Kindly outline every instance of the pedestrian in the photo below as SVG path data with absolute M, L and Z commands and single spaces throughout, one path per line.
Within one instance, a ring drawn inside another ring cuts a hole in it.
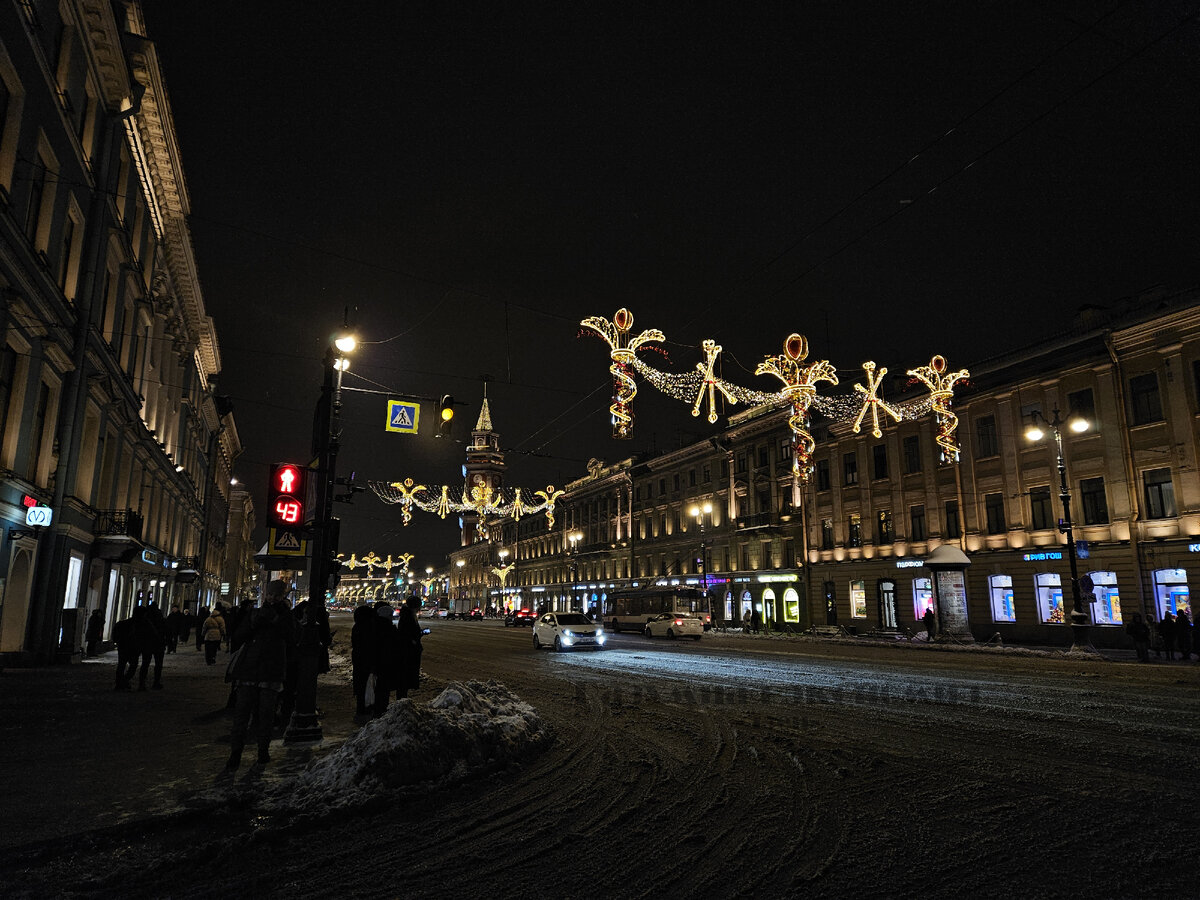
M 144 611 L 142 607 L 134 608 L 133 615 L 117 622 L 113 628 L 113 638 L 117 648 L 117 665 L 115 690 L 120 691 L 133 690 L 130 683 L 137 668 L 138 649 L 137 636 L 137 619 Z
M 925 627 L 928 641 L 932 641 L 936 635 L 937 627 L 936 615 L 933 610 L 932 606 L 927 608 L 922 617 L 922 621 Z
M 251 719 L 255 720 L 259 765 L 270 761 L 269 748 L 278 700 L 283 690 L 289 658 L 295 656 L 297 640 L 297 623 L 287 603 L 288 584 L 278 579 L 267 584 L 262 606 L 241 618 L 238 628 L 238 646 L 244 648 L 234 665 L 233 680 L 237 687 L 237 701 L 231 733 L 231 753 L 225 767 L 229 772 L 239 767 Z
M 85 635 L 86 645 L 85 649 L 87 657 L 93 657 L 97 655 L 98 645 L 102 636 L 105 619 L 101 610 L 97 607 L 92 613 L 87 623 Z
M 167 653 L 176 653 L 182 627 L 183 615 L 178 604 L 173 604 L 171 610 L 166 618 L 167 632 Z
M 374 668 L 374 654 L 376 641 L 375 618 L 372 608 L 368 605 L 360 605 L 354 611 L 353 617 L 354 621 L 351 631 L 352 686 L 356 702 L 356 715 L 364 715 L 369 712 L 365 697 L 365 693 L 368 679 Z
M 744 634 L 748 634 L 751 628 L 752 616 L 750 609 L 748 607 L 744 612 L 742 617 L 743 631 Z
M 1164 610 L 1163 616 L 1158 624 L 1157 629 L 1163 645 L 1163 649 L 1167 656 L 1168 660 L 1174 660 L 1174 654 L 1176 642 L 1175 620 L 1172 614 L 1169 610 Z
M 1183 661 L 1190 659 L 1193 643 L 1193 626 L 1186 608 L 1180 607 L 1177 611 L 1175 618 L 1176 643 Z
M 400 610 L 397 632 L 399 649 L 396 688 L 398 698 L 407 698 L 409 690 L 416 690 L 419 686 L 422 649 L 422 630 L 417 618 L 417 611 L 420 606 L 419 597 L 412 593 Z
M 762 628 L 762 613 L 760 608 L 756 605 L 754 608 L 752 616 L 752 629 L 755 634 L 758 634 Z
M 185 606 L 181 612 L 181 618 L 179 628 L 179 639 L 182 644 L 187 645 L 190 641 L 190 637 L 194 622 L 194 618 L 189 609 Z
M 393 608 L 386 601 L 379 601 L 374 605 L 375 621 L 375 641 L 373 653 L 374 671 L 376 678 L 373 712 L 375 716 L 383 715 L 390 701 L 391 693 L 397 688 L 401 669 L 399 635 L 392 622 Z
M 245 598 L 235 610 L 231 611 L 226 627 L 229 638 L 229 652 L 235 655 L 244 644 L 249 630 L 243 627 L 253 614 L 253 601 Z M 228 709 L 236 709 L 238 685 L 236 681 L 232 681 L 226 707 Z
M 1139 662 L 1149 662 L 1149 654 L 1150 631 L 1140 612 L 1135 612 L 1131 621 L 1126 627 L 1127 632 L 1133 642 L 1137 657 Z
M 221 604 L 217 603 L 212 612 L 205 620 L 199 634 L 203 640 L 206 662 L 210 666 L 215 665 L 217 652 L 226 635 L 226 625 Z
M 196 646 L 197 652 L 203 648 L 204 640 L 203 638 L 204 626 L 211 613 L 209 608 L 205 606 L 201 606 L 198 610 L 195 623 L 196 629 Z
M 137 639 L 141 660 L 138 691 L 147 691 L 147 677 L 152 661 L 154 665 L 153 689 L 161 690 L 163 686 L 161 680 L 167 628 L 165 620 L 156 604 L 150 603 L 143 606 L 144 614 L 138 618 Z

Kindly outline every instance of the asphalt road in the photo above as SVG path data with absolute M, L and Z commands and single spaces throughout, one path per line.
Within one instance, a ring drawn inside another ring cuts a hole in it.
M 534 706 L 557 734 L 551 749 L 519 766 L 445 789 L 407 795 L 381 809 L 282 831 L 255 820 L 160 822 L 156 828 L 92 838 L 87 854 L 125 853 L 119 881 L 124 896 L 569 896 L 573 897 L 718 896 L 1193 896 L 1198 812 L 1195 759 L 1200 740 L 1200 666 L 1130 663 L 708 635 L 700 643 L 618 635 L 606 651 L 534 652 L 529 631 L 489 622 L 433 622 L 425 643 L 423 700 L 450 680 L 498 680 Z M 56 884 L 63 895 L 105 894 L 116 878 L 64 886 L 60 866 Z

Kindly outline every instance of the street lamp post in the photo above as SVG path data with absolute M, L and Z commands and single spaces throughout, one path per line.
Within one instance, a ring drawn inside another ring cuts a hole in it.
M 321 396 L 314 422 L 313 453 L 317 460 L 316 490 L 307 612 L 301 625 L 298 652 L 294 710 L 284 737 L 286 743 L 321 741 L 323 736 L 316 705 L 318 662 L 323 636 L 328 633 L 328 615 L 326 607 L 326 594 L 331 573 L 331 561 L 337 550 L 337 525 L 332 513 L 336 460 L 340 442 L 340 397 L 342 373 L 350 367 L 346 355 L 355 349 L 356 340 L 347 330 L 336 336 L 326 350 Z
M 694 504 L 690 509 L 691 516 L 698 522 L 700 537 L 700 555 L 699 560 L 701 571 L 704 597 L 709 606 L 707 612 L 711 621 L 712 613 L 712 604 L 709 597 L 708 580 L 707 548 L 704 529 L 705 516 L 711 515 L 713 506 L 709 501 L 702 505 Z
M 1092 649 L 1089 634 L 1090 618 L 1083 605 L 1077 562 L 1077 555 L 1070 506 L 1070 494 L 1063 452 L 1061 426 L 1065 424 L 1075 433 L 1082 433 L 1090 427 L 1088 420 L 1080 415 L 1070 416 L 1065 421 L 1061 418 L 1059 409 L 1055 408 L 1049 421 L 1037 409 L 1030 412 L 1031 423 L 1025 433 L 1027 440 L 1040 441 L 1046 434 L 1037 424 L 1039 420 L 1049 428 L 1055 440 L 1063 517 L 1058 528 L 1066 537 L 1071 579 L 1073 607 L 1070 616 L 1070 626 L 1072 633 L 1072 650 L 1088 651 Z
M 570 605 L 572 608 L 576 602 L 577 594 L 578 568 L 576 556 L 578 542 L 582 539 L 583 533 L 577 530 L 568 534 L 569 548 L 569 563 L 572 579 L 572 591 Z

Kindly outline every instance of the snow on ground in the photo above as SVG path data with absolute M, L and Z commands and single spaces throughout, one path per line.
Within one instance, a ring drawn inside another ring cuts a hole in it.
M 533 708 L 496 681 L 452 682 L 427 705 L 409 699 L 393 702 L 384 715 L 369 722 L 335 751 L 319 760 L 293 779 L 277 784 L 268 790 L 260 806 L 263 812 L 305 814 L 369 805 L 398 789 L 420 784 L 446 784 L 508 764 L 541 751 L 552 739 L 551 733 Z

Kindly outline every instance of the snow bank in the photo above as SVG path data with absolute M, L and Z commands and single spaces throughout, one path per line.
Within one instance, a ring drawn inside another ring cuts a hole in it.
M 501 766 L 541 750 L 550 741 L 550 733 L 534 709 L 498 682 L 452 682 L 429 704 L 419 704 L 410 699 L 393 702 L 384 715 L 368 723 L 334 752 L 316 762 L 295 778 L 276 786 L 262 804 L 264 811 L 314 813 L 371 804 L 399 788 L 418 784 L 456 781 L 476 773 Z

